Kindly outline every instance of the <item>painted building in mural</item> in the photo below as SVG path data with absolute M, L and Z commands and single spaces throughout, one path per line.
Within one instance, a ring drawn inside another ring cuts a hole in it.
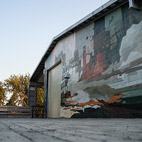
M 51 44 L 42 59 L 30 80 L 34 88 L 35 84 L 44 82 L 45 96 L 45 104 L 48 117 L 55 118 L 61 117 L 62 118 L 131 118 L 142 117 L 142 12 L 140 8 L 141 1 L 131 1 L 135 4 L 135 8 L 130 8 L 130 1 L 127 0 L 119 1 L 121 0 L 112 0 L 107 3 L 86 17 L 80 22 L 77 23 L 53 39 Z M 133 2 L 139 2 L 139 9 L 136 8 L 136 3 Z M 32 99 L 28 101 L 31 106 Z M 36 93 L 33 93 L 33 99 Z

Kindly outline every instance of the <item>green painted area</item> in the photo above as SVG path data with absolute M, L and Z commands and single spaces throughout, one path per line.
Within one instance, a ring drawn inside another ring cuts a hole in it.
M 46 64 L 46 68 L 49 69 L 51 66 L 51 54 L 47 59 L 45 63 Z
M 120 99 L 122 100 L 122 104 L 135 104 L 142 103 L 142 96 L 136 96 L 132 97 L 124 98 Z
M 115 96 L 117 94 L 123 94 L 133 91 L 131 92 L 141 90 L 142 92 L 142 86 L 135 88 L 127 89 L 123 91 L 120 91 L 116 93 L 115 92 Z

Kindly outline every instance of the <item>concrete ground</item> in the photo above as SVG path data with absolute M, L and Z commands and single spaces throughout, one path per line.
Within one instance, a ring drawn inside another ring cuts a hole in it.
M 0 119 L 0 142 L 142 142 L 142 119 Z

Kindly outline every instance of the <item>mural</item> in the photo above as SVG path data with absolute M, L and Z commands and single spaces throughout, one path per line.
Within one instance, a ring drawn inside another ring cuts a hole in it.
M 45 68 L 48 69 L 52 67 L 54 65 L 59 61 L 60 61 L 61 57 L 62 49 L 63 45 L 61 40 L 60 42 L 57 43 L 56 48 L 54 48 L 50 55 L 47 59 L 45 63 Z
M 62 91 L 61 98 L 61 117 L 72 118 L 100 118 L 98 117 L 107 118 L 130 118 L 137 117 L 142 118 L 142 37 L 142 11 L 138 11 L 133 9 L 129 9 L 127 4 L 110 13 L 104 17 L 80 30 L 64 39 L 59 43 L 60 47 L 55 48 L 56 56 L 52 53 L 47 60 L 46 64 L 51 64 L 51 57 L 55 63 L 55 59 L 61 58 L 63 66 L 63 73 L 61 87 Z
M 72 113 L 72 118 L 100 118 L 98 117 L 105 118 L 129 118 L 138 117 L 142 118 L 142 88 L 141 86 L 135 89 L 130 89 L 126 91 L 118 92 L 116 94 L 115 93 L 111 99 L 107 99 L 101 98 L 103 99 L 97 99 L 104 96 L 103 95 L 104 90 L 103 91 L 101 87 L 93 87 L 87 88 L 83 91 L 80 91 L 80 90 L 75 94 L 72 97 L 69 91 L 65 94 L 62 94 L 62 101 L 61 105 L 66 109 L 62 110 L 65 116 L 67 110 L 68 117 L 69 115 L 69 111 L 71 116 Z M 112 92 L 119 91 L 119 89 L 115 90 L 106 86 L 102 86 L 103 88 L 104 89 L 108 90 L 108 92 Z M 98 98 L 96 97 L 99 96 Z

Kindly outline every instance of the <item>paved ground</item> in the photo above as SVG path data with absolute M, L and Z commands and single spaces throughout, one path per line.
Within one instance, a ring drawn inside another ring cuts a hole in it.
M 0 142 L 142 142 L 142 119 L 0 119 Z

